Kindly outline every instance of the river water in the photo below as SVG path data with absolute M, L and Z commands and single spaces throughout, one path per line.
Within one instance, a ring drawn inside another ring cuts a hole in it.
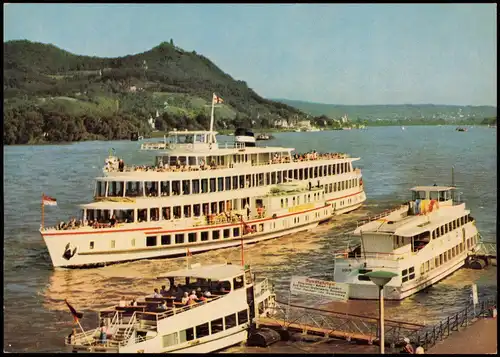
M 41 192 L 57 198 L 58 207 L 46 207 L 46 224 L 50 225 L 78 214 L 78 204 L 92 200 L 94 178 L 100 176 L 104 160 L 112 147 L 129 164 L 151 163 L 154 154 L 138 151 L 138 143 L 127 141 L 96 141 L 61 145 L 25 146 L 4 146 L 4 350 L 11 352 L 35 351 L 56 352 L 64 350 L 63 338 L 71 331 L 72 319 L 64 303 L 65 298 L 86 315 L 81 321 L 85 329 L 96 325 L 96 316 L 92 311 L 116 303 L 122 294 L 129 299 L 150 293 L 158 284 L 155 277 L 168 270 L 182 267 L 185 263 L 184 258 L 140 261 L 94 269 L 53 271 L 47 251 L 39 233 Z M 377 213 L 409 198 L 409 188 L 415 185 L 451 184 L 451 167 L 455 166 L 455 181 L 462 198 L 475 218 L 484 240 L 496 242 L 497 182 L 496 129 L 475 127 L 466 132 L 457 132 L 452 126 L 412 126 L 403 130 L 399 127 L 378 127 L 361 130 L 300 133 L 279 133 L 265 145 L 294 147 L 300 153 L 308 150 L 346 152 L 361 159 L 354 164 L 362 170 L 367 197 L 366 205 L 357 211 L 340 217 L 311 231 L 275 239 L 247 247 L 245 251 L 246 263 L 250 263 L 257 275 L 267 275 L 274 283 L 280 300 L 286 300 L 289 281 L 292 275 L 305 275 L 331 279 L 333 275 L 332 251 L 345 248 L 347 241 L 337 234 L 351 228 L 356 220 L 368 214 Z M 386 302 L 386 318 L 421 323 L 432 323 L 457 310 L 470 298 L 470 284 L 477 283 L 480 298 L 496 296 L 496 267 L 482 271 L 462 269 L 424 292 L 411 296 L 402 302 Z M 334 344 L 303 348 L 280 344 L 264 349 L 239 346 L 231 348 L 226 352 L 371 352 L 373 347 L 355 346 L 340 341 Z M 351 301 L 347 303 L 329 303 L 295 295 L 291 302 L 366 315 L 377 315 L 376 301 Z M 231 248 L 194 255 L 192 262 L 205 263 L 240 262 L 240 248 Z M 233 139 L 221 136 L 219 142 Z

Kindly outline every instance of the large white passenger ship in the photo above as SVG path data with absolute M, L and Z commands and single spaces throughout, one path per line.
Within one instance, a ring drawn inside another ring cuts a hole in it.
M 387 299 L 400 300 L 425 288 L 448 276 L 464 265 L 469 253 L 473 252 L 479 242 L 479 234 L 474 220 L 470 215 L 470 211 L 465 208 L 465 203 L 457 203 L 453 201 L 452 194 L 453 187 L 422 186 L 412 188 L 412 200 L 393 211 L 385 217 L 371 221 L 357 228 L 353 234 L 361 238 L 361 244 L 353 249 L 335 254 L 334 280 L 338 282 L 349 283 L 349 297 L 356 299 L 378 299 L 378 288 L 365 274 L 369 272 L 381 270 L 398 274 L 384 288 L 384 295 Z
M 352 163 L 359 159 L 340 153 L 317 153 L 293 154 L 294 148 L 276 147 L 246 147 L 244 143 L 228 143 L 219 145 L 213 127 L 213 115 L 209 131 L 171 131 L 163 143 L 143 144 L 143 149 L 151 149 L 156 155 L 155 164 L 149 167 L 137 167 L 125 165 L 112 155 L 107 159 L 104 176 L 96 179 L 94 202 L 82 205 L 81 222 L 62 229 L 42 227 L 40 231 L 46 244 L 54 267 L 80 267 L 149 258 L 179 255 L 238 245 L 242 241 L 251 243 L 313 228 L 333 216 L 351 211 L 361 206 L 366 199 L 360 170 L 353 167 Z
M 145 353 L 206 353 L 220 350 L 247 340 L 249 328 L 256 317 L 272 314 L 275 303 L 275 295 L 266 277 L 255 280 L 249 268 L 238 265 L 223 264 L 194 267 L 171 272 L 159 277 L 161 285 L 166 285 L 165 297 L 147 297 L 130 306 L 112 306 L 99 312 L 100 327 L 69 336 L 65 342 L 72 352 Z M 190 293 L 199 290 L 204 298 L 190 304 L 181 303 L 183 292 Z

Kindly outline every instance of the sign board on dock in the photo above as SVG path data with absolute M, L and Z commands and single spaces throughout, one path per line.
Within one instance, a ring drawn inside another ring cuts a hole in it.
M 291 280 L 290 289 L 291 292 L 298 293 L 309 294 L 329 298 L 333 300 L 342 301 L 348 301 L 348 296 L 349 284 L 345 283 L 340 283 L 301 276 L 292 276 Z

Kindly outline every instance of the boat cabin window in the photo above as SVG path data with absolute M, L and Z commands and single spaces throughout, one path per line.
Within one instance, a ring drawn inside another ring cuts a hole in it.
M 426 191 L 412 191 L 412 200 L 414 200 L 418 199 L 422 200 L 426 199 Z
M 234 290 L 236 290 L 242 288 L 244 286 L 244 282 L 243 275 L 236 277 L 233 280 L 233 284 Z
M 169 162 L 169 157 L 167 156 L 156 156 L 156 166 L 160 166 L 160 167 L 168 164 Z
M 113 213 L 114 214 L 116 218 L 118 223 L 124 223 L 122 222 L 130 223 L 134 222 L 134 210 L 130 209 L 132 210 L 114 210 Z
M 144 196 L 144 183 L 142 182 L 127 182 L 126 185 L 126 194 L 124 194 L 128 197 L 133 197 Z
M 124 193 L 124 182 L 110 181 L 108 183 L 108 189 L 107 196 L 110 197 L 122 197 Z
M 205 143 L 206 141 L 207 136 L 204 134 L 199 134 L 195 135 L 195 142 L 198 143 Z
M 106 181 L 97 181 L 96 184 L 95 196 L 98 197 L 103 197 L 105 196 L 106 186 Z
M 439 201 L 446 201 L 450 199 L 451 199 L 451 192 L 449 191 L 439 191 Z
M 145 188 L 146 196 L 151 197 L 158 196 L 158 182 L 156 181 L 146 181 L 145 184 Z
M 437 201 L 439 197 L 439 192 L 437 191 L 430 191 L 430 200 L 435 200 Z

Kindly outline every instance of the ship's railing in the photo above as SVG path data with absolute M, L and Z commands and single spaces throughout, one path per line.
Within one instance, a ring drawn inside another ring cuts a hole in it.
M 174 165 L 169 165 L 161 167 L 145 165 L 129 166 L 125 165 L 122 172 L 128 173 L 131 172 L 186 172 L 202 170 L 217 170 L 231 168 L 233 165 L 210 165 L 208 163 L 205 165 L 192 165 L 182 164 L 179 168 Z M 325 154 L 319 154 L 315 157 L 302 157 L 296 158 L 282 157 L 258 162 L 248 162 L 252 166 L 260 166 L 276 164 L 291 163 L 326 160 L 343 159 L 351 157 L 347 154 L 333 153 L 327 153 Z M 105 172 L 121 172 L 117 167 L 106 167 L 102 170 Z M 231 144 L 231 142 L 230 145 L 236 145 L 235 148 L 242 149 L 245 147 L 240 143 Z M 357 169 L 353 172 L 360 173 L 361 169 Z
M 65 345 L 92 345 L 96 343 L 95 337 L 100 330 L 99 328 L 94 328 L 96 329 L 89 330 L 79 333 L 76 334 L 70 337 L 68 335 L 65 339 Z
M 256 298 L 262 295 L 265 291 L 269 290 L 269 283 L 268 278 L 264 278 L 260 281 L 255 283 L 254 287 L 255 291 L 255 296 Z
M 358 260 L 363 259 L 372 259 L 390 261 L 397 261 L 402 259 L 409 258 L 416 253 L 412 252 L 400 253 L 393 253 L 373 252 L 369 252 L 353 253 L 346 250 L 343 250 L 334 252 L 334 259 L 354 259 Z
M 129 321 L 123 334 L 123 340 L 119 342 L 120 347 L 121 346 L 124 346 L 128 344 L 129 340 L 134 328 L 137 321 L 137 312 L 134 312 Z
M 406 207 L 408 207 L 408 203 L 404 203 L 397 207 L 390 209 L 384 211 L 378 214 L 370 216 L 367 217 L 357 221 L 356 224 L 357 227 L 378 219 L 385 217 L 394 212 Z

